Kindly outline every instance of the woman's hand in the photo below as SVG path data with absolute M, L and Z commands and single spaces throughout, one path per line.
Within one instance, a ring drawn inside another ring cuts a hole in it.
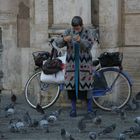
M 71 36 L 66 36 L 63 38 L 65 42 L 70 42 L 72 38 Z
M 74 39 L 75 41 L 80 42 L 80 38 L 81 39 L 79 35 L 76 35 Z

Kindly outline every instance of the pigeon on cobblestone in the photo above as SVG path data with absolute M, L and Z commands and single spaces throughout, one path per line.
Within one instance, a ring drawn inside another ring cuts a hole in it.
M 126 140 L 126 135 L 122 133 L 120 133 L 119 138 L 118 136 L 117 140 Z
M 57 119 L 60 115 L 62 111 L 61 107 L 60 109 L 56 110 L 52 112 L 51 113 L 50 115 L 56 116 Z
M 52 124 L 57 121 L 57 117 L 53 115 L 50 115 L 47 119 L 49 123 L 53 123 Z
M 136 100 L 135 97 L 127 104 L 126 105 L 124 108 L 124 110 L 129 111 L 137 111 L 135 110 L 139 109 L 139 104 Z
M 125 111 L 121 109 L 120 113 L 119 116 L 120 114 L 120 119 L 123 120 L 127 119 L 126 118 L 126 112 Z
M 39 127 L 40 125 L 41 129 L 45 130 L 46 133 L 50 132 L 49 131 L 49 127 L 48 126 L 49 124 L 45 116 L 39 121 Z
M 37 112 L 40 112 L 41 114 L 45 114 L 44 110 L 43 109 L 40 105 L 41 104 L 37 104 L 36 108 Z
M 122 133 L 125 134 L 129 135 L 130 138 L 134 136 L 136 136 L 140 135 L 140 126 L 138 125 L 134 126 L 133 126 L 123 131 Z
M 113 124 L 105 128 L 100 132 L 99 131 L 98 136 L 107 135 L 105 134 L 112 133 L 116 128 L 116 124 Z
M 38 121 L 35 119 L 33 119 L 31 127 L 35 127 L 35 128 L 39 126 L 39 121 Z
M 91 140 L 95 140 L 97 137 L 97 133 L 95 132 L 89 132 L 89 134 L 88 135 Z
M 20 119 L 15 123 L 17 124 L 15 124 L 18 132 L 26 133 L 27 132 L 27 128 L 26 130 L 24 122 Z
M 14 93 L 13 95 L 13 91 L 11 91 L 11 102 L 15 104 L 17 100 L 17 97 Z
M 5 107 L 5 117 L 7 117 L 11 116 L 15 114 L 14 104 L 12 103 L 8 105 Z
M 26 114 L 23 115 L 23 119 L 28 126 L 32 126 L 32 120 L 30 116 L 28 111 L 24 113 Z
M 102 117 L 100 116 L 98 116 L 94 118 L 93 121 L 94 124 L 99 127 L 101 125 L 102 121 Z
M 140 117 L 136 117 L 134 120 L 134 122 L 140 126 Z
M 14 104 L 12 103 L 11 103 L 7 105 L 4 110 L 6 111 L 10 108 L 14 108 Z
M 115 113 L 119 115 L 121 120 L 125 120 L 126 118 L 126 112 L 122 109 L 119 108 L 115 106 L 113 106 L 111 112 Z
M 9 123 L 8 129 L 9 127 L 10 132 L 14 133 L 17 132 L 16 124 L 13 120 L 12 118 Z
M 67 132 L 63 127 L 61 130 L 61 136 L 62 140 L 75 140 L 69 132 Z
M 27 131 L 24 124 L 21 119 L 19 119 L 16 121 L 13 119 L 11 119 L 9 123 L 9 126 L 8 126 L 10 130 L 10 132 L 14 133 L 19 132 L 26 133 Z
M 56 110 L 50 113 L 50 114 L 47 119 L 49 123 L 53 123 L 58 120 L 59 117 L 61 113 L 62 109 L 57 109 L 59 110 Z
M 128 136 L 131 138 L 135 136 L 136 136 L 140 135 L 140 126 L 134 126 L 136 127 L 131 127 L 130 130 L 132 131 L 130 135 Z
M 85 130 L 86 128 L 85 118 L 84 120 L 83 117 L 80 121 L 79 119 L 78 126 L 77 125 L 79 132 L 81 132 Z

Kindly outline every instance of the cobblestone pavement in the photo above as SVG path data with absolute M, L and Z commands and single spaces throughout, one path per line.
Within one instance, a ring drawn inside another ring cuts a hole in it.
M 54 124 L 49 127 L 50 132 L 49 133 L 45 133 L 42 129 L 38 128 L 27 128 L 27 133 L 13 133 L 9 131 L 8 126 L 10 118 L 5 118 L 5 114 L 4 109 L 5 105 L 9 103 L 10 101 L 8 96 L 4 95 L 2 95 L 2 97 L 0 105 L 0 139 L 19 140 L 60 140 L 62 139 L 60 133 L 61 128 L 65 128 L 68 132 L 70 132 L 75 139 L 76 140 L 89 140 L 88 134 L 91 130 L 92 131 L 98 132 L 103 129 L 103 127 L 107 126 L 113 123 L 114 123 L 118 124 L 114 132 L 110 134 L 103 136 L 97 137 L 97 140 L 116 140 L 120 133 L 121 132 L 127 128 L 128 128 L 135 125 L 134 120 L 135 116 L 140 116 L 140 108 L 136 111 L 131 111 L 127 112 L 127 117 L 125 120 L 121 120 L 119 116 L 110 112 L 106 112 L 101 110 L 97 108 L 97 115 L 101 115 L 102 117 L 102 121 L 101 128 L 97 127 L 94 123 L 88 122 L 87 122 L 85 131 L 80 133 L 77 128 L 78 119 L 79 120 L 80 120 L 86 112 L 86 108 L 85 107 L 77 109 L 78 116 L 75 118 L 70 118 L 69 115 L 70 108 L 68 107 L 64 107 L 62 108 L 62 112 L 59 118 Z M 29 106 L 25 101 L 24 97 L 22 97 L 24 96 L 18 97 L 17 103 L 15 107 L 16 108 L 16 112 L 14 117 L 22 118 L 23 114 L 25 111 L 29 111 L 30 114 L 32 118 L 37 119 L 39 119 L 43 116 L 35 110 L 30 107 Z M 56 110 L 60 107 L 54 106 L 44 111 L 48 114 L 52 111 Z M 138 138 L 138 136 L 134 138 L 131 138 L 131 140 L 135 140 L 140 139 L 140 135 Z M 128 136 L 126 140 L 129 140 Z

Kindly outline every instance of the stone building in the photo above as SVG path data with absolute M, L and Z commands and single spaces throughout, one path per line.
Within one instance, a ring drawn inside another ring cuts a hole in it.
M 140 65 L 140 41 L 139 37 L 140 33 L 140 0 L 74 0 L 0 0 L 0 87 L 5 90 L 10 91 L 11 89 L 20 94 L 23 90 L 26 82 L 29 76 L 33 73 L 34 65 L 33 59 L 31 55 L 33 51 L 41 50 L 45 50 L 49 49 L 47 41 L 49 37 L 62 33 L 64 29 L 70 26 L 71 18 L 75 15 L 79 15 L 83 18 L 85 26 L 92 28 L 99 27 L 100 35 L 100 40 L 101 48 L 94 48 L 94 55 L 97 55 L 98 50 L 104 51 L 107 50 L 116 50 L 123 51 L 124 55 L 124 61 L 123 59 L 124 68 L 131 76 L 134 82 L 133 90 L 134 94 L 140 90 L 140 71 L 139 73 Z

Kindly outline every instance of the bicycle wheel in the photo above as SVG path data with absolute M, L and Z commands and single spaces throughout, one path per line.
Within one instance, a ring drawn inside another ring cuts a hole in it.
M 43 109 L 47 108 L 51 106 L 55 103 L 59 96 L 60 92 L 60 88 L 58 84 L 50 84 L 42 82 L 40 80 L 41 71 L 39 72 L 38 72 L 32 75 L 27 82 L 25 88 L 25 96 L 26 100 L 31 107 L 36 108 L 36 105 L 39 104 L 41 105 Z
M 103 74 L 105 78 L 108 89 L 111 89 L 107 91 L 105 91 L 107 92 L 103 95 L 96 97 L 94 97 L 94 94 L 92 97 L 95 104 L 102 109 L 107 111 L 111 111 L 112 107 L 122 108 L 129 100 L 131 96 L 132 90 L 132 85 L 128 78 L 123 72 L 116 68 L 103 68 L 98 71 L 98 72 Z M 112 89 L 111 87 L 112 85 Z

